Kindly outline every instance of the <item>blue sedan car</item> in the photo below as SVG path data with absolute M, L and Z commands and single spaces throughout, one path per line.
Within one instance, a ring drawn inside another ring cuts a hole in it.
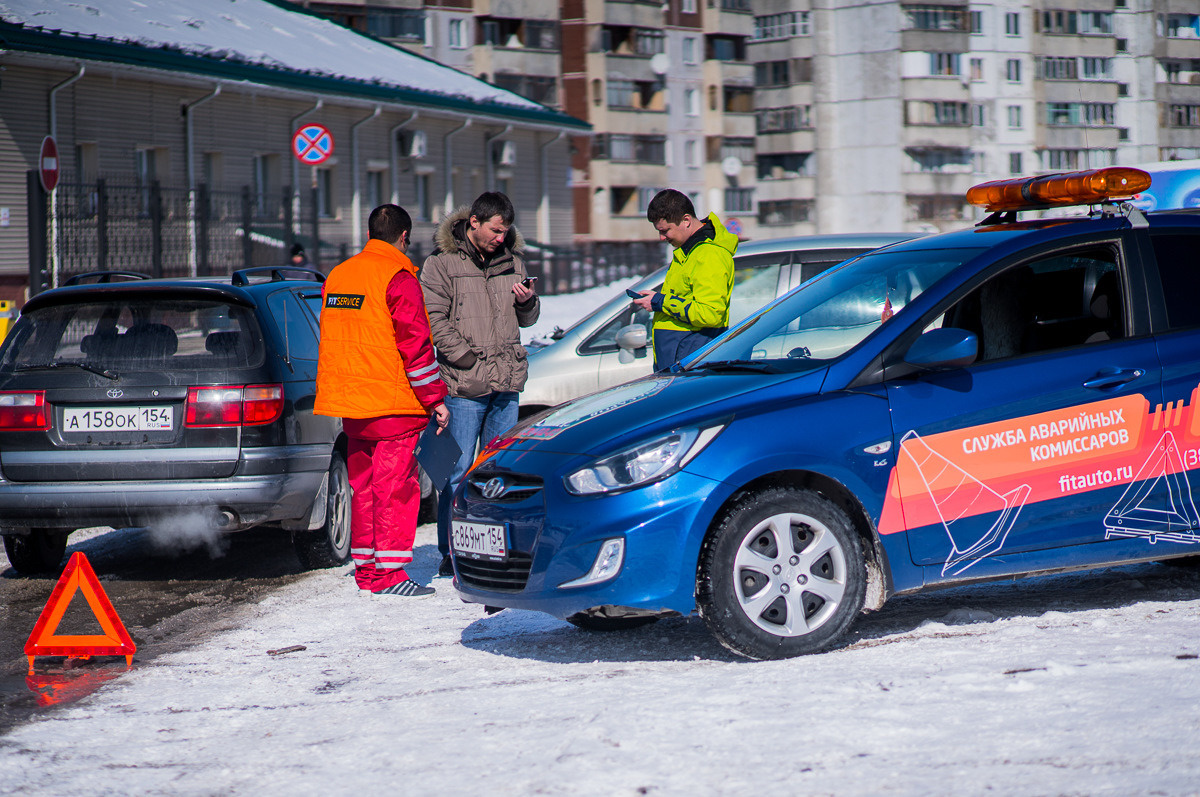
M 876 250 L 826 272 L 762 309 L 675 369 L 575 400 L 529 419 L 488 446 L 454 497 L 452 541 L 458 594 L 468 602 L 543 611 L 590 629 L 616 629 L 697 610 L 723 645 L 750 658 L 777 658 L 817 652 L 839 643 L 857 616 L 897 595 L 951 584 L 1200 554 L 1200 516 L 1189 480 L 1200 467 L 1200 268 L 1200 211 L 1145 213 L 1120 202 L 1150 184 L 1145 172 L 1112 166 L 1099 171 L 983 184 L 967 196 L 994 213 L 974 229 L 922 238 Z M 1093 204 L 1091 216 L 1019 221 L 1019 209 Z

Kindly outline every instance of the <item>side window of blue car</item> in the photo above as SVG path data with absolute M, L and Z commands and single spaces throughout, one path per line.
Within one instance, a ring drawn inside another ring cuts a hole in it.
M 268 298 L 267 305 L 281 334 L 285 339 L 291 359 L 318 360 L 318 343 L 317 334 L 311 321 L 311 314 L 300 302 L 293 290 L 285 289 L 272 293 Z
M 1196 301 L 1200 293 L 1200 271 L 1197 267 L 1196 256 L 1200 243 L 1200 233 L 1163 233 L 1151 235 L 1151 239 L 1163 290 L 1168 327 L 1173 330 L 1200 326 L 1200 302 Z

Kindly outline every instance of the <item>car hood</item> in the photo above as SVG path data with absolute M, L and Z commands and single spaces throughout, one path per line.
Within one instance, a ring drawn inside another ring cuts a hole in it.
M 765 404 L 772 407 L 820 392 L 827 370 L 821 367 L 801 374 L 718 373 L 697 371 L 651 376 L 566 402 L 517 426 L 498 445 L 506 450 L 572 454 L 594 454 L 609 450 L 627 440 L 632 441 L 692 425 L 730 417 Z

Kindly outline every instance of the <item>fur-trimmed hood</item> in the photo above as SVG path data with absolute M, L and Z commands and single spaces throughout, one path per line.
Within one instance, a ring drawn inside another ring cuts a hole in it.
M 434 243 L 439 251 L 447 253 L 456 253 L 460 251 L 461 247 L 460 243 L 465 232 L 461 229 L 455 234 L 456 229 L 460 224 L 465 226 L 470 216 L 470 207 L 464 204 L 456 209 L 439 223 L 434 235 Z M 525 247 L 525 240 L 514 224 L 509 230 L 504 241 L 504 248 L 518 255 L 522 253 Z

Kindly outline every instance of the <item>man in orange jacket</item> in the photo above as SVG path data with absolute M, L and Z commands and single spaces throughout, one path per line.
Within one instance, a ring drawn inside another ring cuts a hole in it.
M 351 506 L 351 550 L 357 586 L 366 594 L 423 598 L 435 592 L 410 578 L 403 566 L 411 562 L 421 492 L 416 471 L 415 446 L 432 413 L 442 433 L 451 416 L 443 401 L 448 389 L 439 377 L 424 301 L 415 266 L 405 254 L 410 244 L 411 220 L 407 212 L 395 204 L 375 207 L 368 219 L 369 238 L 362 252 L 335 267 L 324 283 L 315 414 L 341 416 L 348 443 L 347 465 L 353 494 Z

